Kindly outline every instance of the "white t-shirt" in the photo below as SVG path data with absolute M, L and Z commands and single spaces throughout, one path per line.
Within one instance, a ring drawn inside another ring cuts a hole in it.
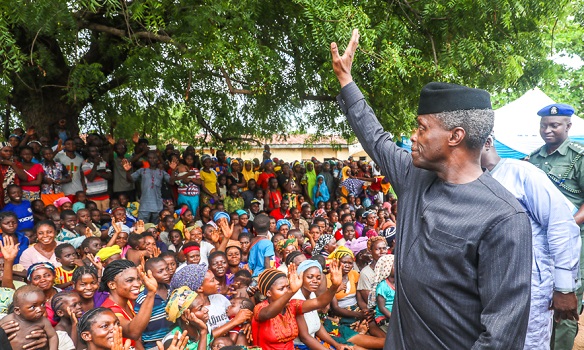
M 366 265 L 360 272 L 360 276 L 357 287 L 357 290 L 367 290 L 371 291 L 373 287 L 373 281 L 375 274 L 373 270 L 370 265 Z
M 209 318 L 207 324 L 210 330 L 213 330 L 229 322 L 229 318 L 226 311 L 231 304 L 229 300 L 225 296 L 221 294 L 215 294 L 209 296 L 210 305 L 206 306 L 208 310 Z
M 63 191 L 66 195 L 74 195 L 78 191 L 83 191 L 83 186 L 81 180 L 81 165 L 84 160 L 81 156 L 75 153 L 75 158 L 71 159 L 66 155 L 65 151 L 61 151 L 55 156 L 54 160 L 63 164 L 66 168 L 69 174 L 72 178 L 72 181 L 70 183 L 66 183 L 62 185 Z
M 307 327 L 309 333 L 311 337 L 315 337 L 315 333 L 321 328 L 321 322 L 317 310 L 313 310 L 313 311 L 303 314 Z M 298 290 L 294 296 L 290 299 L 306 300 L 301 290 Z M 297 337 L 293 342 L 297 345 L 302 345 L 301 339 Z M 310 295 L 310 299 L 316 299 L 316 295 L 313 291 Z
M 58 335 L 59 345 L 58 350 L 75 350 L 76 348 L 71 338 L 67 332 L 63 331 L 56 331 L 57 337 Z
M 215 247 L 215 246 L 208 242 L 204 240 L 200 242 L 200 251 L 201 259 L 200 263 L 205 263 L 209 268 L 208 257 L 211 252 Z

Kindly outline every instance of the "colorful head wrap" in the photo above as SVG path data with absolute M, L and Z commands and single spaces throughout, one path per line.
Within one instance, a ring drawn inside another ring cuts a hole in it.
M 285 239 L 278 242 L 276 248 L 278 252 L 280 252 L 284 250 L 286 248 L 291 245 L 293 245 L 297 248 L 298 248 L 297 244 L 297 240 L 294 238 L 288 238 L 290 239 Z
M 48 262 L 40 262 L 32 264 L 28 269 L 27 274 L 27 280 L 31 282 L 31 277 L 34 271 L 39 270 L 37 269 L 45 268 L 51 271 L 54 276 L 55 274 L 55 269 L 54 265 Z
M 53 205 L 58 208 L 60 208 L 63 204 L 68 203 L 72 203 L 70 199 L 66 197 L 61 197 L 53 202 Z
M 96 256 L 97 259 L 102 262 L 108 259 L 112 256 L 117 254 L 121 254 L 122 250 L 121 249 L 118 245 L 113 245 L 113 246 L 101 248 L 97 253 Z
M 189 209 L 188 206 L 184 206 L 175 211 L 175 213 L 179 216 L 181 216 Z
M 168 320 L 174 323 L 191 305 L 197 296 L 198 294 L 185 285 L 172 291 L 168 298 L 167 304 L 165 310 L 167 314 L 167 320 Z
M 322 208 L 315 210 L 313 214 L 314 219 L 315 218 L 320 217 L 324 217 L 326 213 L 327 212 L 323 209 Z
M 220 212 L 215 213 L 214 218 L 213 216 L 213 221 L 217 224 L 220 219 L 225 218 L 229 224 L 230 222 L 230 216 L 228 213 L 220 211 Z
M 388 278 L 394 265 L 394 254 L 387 254 L 380 257 L 375 266 L 374 273 L 373 283 L 371 291 L 375 291 L 379 283 Z M 376 293 L 371 292 L 369 296 L 368 301 L 368 307 L 371 308 L 375 307 L 376 303 Z
M 371 251 L 375 243 L 379 241 L 385 241 L 385 238 L 380 236 L 375 236 L 370 238 L 367 244 L 367 248 L 370 252 Z
M 282 271 L 272 268 L 265 270 L 259 274 L 258 279 L 258 287 L 261 293 L 265 296 L 271 287 L 274 282 L 278 279 L 287 276 Z
M 328 259 L 333 259 L 340 260 L 345 257 L 349 256 L 353 258 L 354 260 L 354 255 L 352 251 L 348 248 L 344 246 L 338 246 L 328 257 Z
M 9 140 L 11 138 L 17 138 L 19 140 L 23 139 L 19 136 L 20 135 L 12 134 L 9 136 Z
M 375 237 L 380 235 L 373 229 L 371 229 L 367 231 L 365 235 L 368 238 L 370 238 Z
M 240 216 L 244 215 L 248 215 L 248 214 L 245 210 L 241 209 L 240 209 L 236 211 L 237 215 Z
M 327 244 L 331 242 L 334 237 L 333 236 L 328 234 L 324 234 L 316 241 L 315 246 L 312 252 L 312 256 L 314 256 L 319 255 Z
M 353 253 L 355 255 L 361 251 L 367 249 L 368 241 L 370 240 L 366 237 L 360 237 L 353 241 L 347 241 L 345 244 L 346 247 L 350 249 Z
M 371 214 L 375 214 L 375 211 L 371 210 L 367 210 L 361 215 L 363 219 L 364 218 L 368 218 L 366 217 Z
M 176 271 L 171 280 L 170 285 L 170 289 L 171 291 L 179 288 L 183 286 L 187 286 L 193 291 L 198 290 L 201 286 L 204 280 L 207 270 L 207 264 L 203 263 L 201 264 L 190 264 L 183 267 Z
M 305 271 L 313 267 L 317 267 L 321 273 L 322 271 L 322 267 L 320 263 L 318 261 L 309 259 L 300 263 L 297 268 L 297 274 L 300 275 Z
M 285 219 L 281 219 L 277 221 L 276 225 L 276 229 L 279 230 L 282 225 L 287 225 L 290 229 L 292 226 L 289 220 Z
M 192 251 L 200 251 L 200 247 L 198 246 L 193 245 L 185 248 L 183 248 L 183 252 L 185 255 Z

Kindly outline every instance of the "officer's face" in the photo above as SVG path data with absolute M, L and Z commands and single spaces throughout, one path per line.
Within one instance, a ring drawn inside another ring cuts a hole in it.
M 414 132 L 410 138 L 412 142 L 411 150 L 411 154 L 414 166 L 425 169 L 432 170 L 436 168 L 438 164 L 444 161 L 447 157 L 448 145 L 448 141 L 451 133 L 444 128 L 441 121 L 432 115 L 421 115 L 417 117 L 418 127 Z
M 567 139 L 569 130 L 572 124 L 571 125 L 570 117 L 558 116 L 550 116 L 546 117 L 542 117 L 540 123 L 540 134 L 546 145 L 558 146 Z

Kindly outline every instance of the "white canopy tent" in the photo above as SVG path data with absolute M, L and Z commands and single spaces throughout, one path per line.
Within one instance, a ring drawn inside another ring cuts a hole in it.
M 496 110 L 495 111 L 495 125 L 494 129 L 496 142 L 496 148 L 501 157 L 508 158 L 515 158 L 519 159 L 524 157 L 543 145 L 544 143 L 539 133 L 539 125 L 540 117 L 536 113 L 542 108 L 555 102 L 537 87 L 528 91 L 522 96 L 516 100 Z M 572 118 L 572 126 L 569 133 L 571 139 L 577 141 L 584 142 L 584 120 L 574 115 Z

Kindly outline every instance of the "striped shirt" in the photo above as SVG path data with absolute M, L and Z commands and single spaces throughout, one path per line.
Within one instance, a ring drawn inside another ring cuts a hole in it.
M 157 294 L 156 293 L 152 313 L 148 324 L 142 335 L 142 340 L 145 349 L 156 348 L 156 341 L 162 340 L 167 335 L 174 325 L 174 324 L 166 319 L 167 315 L 165 310 L 167 301 Z M 134 310 L 137 314 L 146 297 L 147 291 L 145 288 L 139 295 L 135 303 Z

